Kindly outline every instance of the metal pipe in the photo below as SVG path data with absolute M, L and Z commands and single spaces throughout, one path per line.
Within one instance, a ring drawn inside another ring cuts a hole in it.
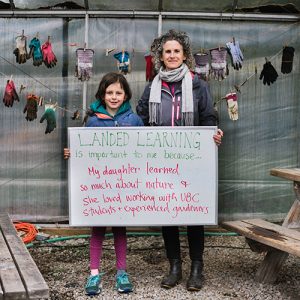
M 88 48 L 88 41 L 89 23 L 89 16 L 87 12 L 85 15 L 85 29 L 84 44 L 84 48 Z M 83 83 L 83 88 L 82 105 L 83 111 L 86 111 L 87 95 L 87 83 L 86 79 Z M 84 117 L 84 113 L 82 117 L 83 119 Z
M 105 11 L 91 10 L 87 11 L 83 10 L 13 10 L 15 11 L 7 10 L 0 10 L 0 17 L 13 17 L 17 18 L 30 16 L 35 18 L 54 17 L 65 17 L 84 18 L 87 13 L 91 17 L 103 17 L 107 18 L 118 17 L 146 18 L 157 17 L 161 14 L 163 18 L 197 19 L 211 19 L 240 21 L 241 20 L 270 21 L 291 22 L 300 21 L 300 14 L 266 14 L 244 13 L 224 13 L 220 12 L 216 13 L 208 12 L 174 12 L 142 11 Z

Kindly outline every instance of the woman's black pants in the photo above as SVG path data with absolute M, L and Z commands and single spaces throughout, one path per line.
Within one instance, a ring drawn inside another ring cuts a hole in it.
M 203 260 L 204 242 L 204 225 L 199 225 L 197 226 L 187 226 L 187 233 L 189 248 L 189 254 L 191 260 Z M 162 232 L 165 245 L 166 253 L 168 259 L 181 259 L 180 243 L 179 236 L 179 226 L 162 226 Z

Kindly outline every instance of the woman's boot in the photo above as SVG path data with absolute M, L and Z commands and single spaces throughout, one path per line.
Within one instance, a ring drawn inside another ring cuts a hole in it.
M 173 287 L 179 283 L 182 278 L 182 274 L 181 259 L 169 259 L 170 265 L 170 267 L 169 274 L 164 277 L 161 283 L 161 287 L 166 288 L 168 289 Z
M 190 276 L 187 282 L 187 290 L 192 291 L 197 291 L 201 290 L 203 282 L 203 278 L 204 279 L 202 274 L 203 266 L 203 262 L 199 260 L 193 260 L 191 266 L 191 271 Z

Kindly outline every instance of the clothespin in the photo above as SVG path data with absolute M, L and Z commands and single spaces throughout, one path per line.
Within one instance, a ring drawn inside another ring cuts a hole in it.
M 50 36 L 48 36 L 48 40 L 47 40 L 49 44 L 50 40 Z
M 21 84 L 19 91 L 19 94 L 23 93 L 21 92 L 27 87 L 25 85 Z
M 219 43 L 218 50 L 221 51 L 221 45 Z
M 37 32 L 35 37 L 38 39 L 39 37 L 39 32 Z
M 108 54 L 115 50 L 115 48 L 109 48 L 111 49 L 107 48 L 106 51 L 106 56 L 110 55 Z
M 86 41 L 84 44 L 84 51 L 86 51 Z
M 24 38 L 24 30 L 23 28 L 21 37 Z
M 12 81 L 13 75 L 11 75 L 10 78 L 9 83 Z
M 240 93 L 241 93 L 240 86 L 236 84 L 237 85 L 234 85 L 235 90 Z M 244 81 L 243 85 L 245 83 Z
M 235 38 L 233 36 L 232 41 L 233 39 L 233 43 L 235 46 Z
M 38 106 L 42 106 L 43 104 L 44 98 L 45 97 L 41 96 L 39 98 Z
M 122 54 L 126 53 L 125 52 L 125 49 L 123 47 L 122 49 Z
M 265 56 L 266 64 L 268 62 L 268 58 L 266 57 Z

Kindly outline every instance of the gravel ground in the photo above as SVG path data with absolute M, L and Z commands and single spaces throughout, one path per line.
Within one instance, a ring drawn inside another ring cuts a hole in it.
M 160 288 L 160 282 L 169 265 L 166 260 L 161 236 L 128 236 L 128 272 L 134 285 L 134 292 L 127 295 L 120 295 L 114 289 L 115 265 L 115 257 L 112 238 L 108 237 L 104 243 L 103 260 L 102 264 L 104 273 L 103 280 L 103 292 L 92 299 L 153 299 L 157 300 L 178 299 L 182 300 L 187 299 L 248 299 L 275 300 L 288 299 L 293 300 L 300 299 L 300 262 L 299 258 L 290 255 L 280 272 L 276 284 L 262 284 L 255 282 L 254 275 L 263 258 L 263 254 L 259 254 L 251 251 L 242 236 L 212 236 L 206 237 L 206 244 L 204 255 L 204 269 L 205 281 L 202 290 L 198 292 L 188 292 L 185 288 L 185 283 L 190 269 L 186 236 L 181 236 L 183 267 L 183 281 L 173 289 L 167 290 Z M 89 272 L 88 239 L 73 239 L 40 246 L 33 246 L 29 250 L 49 286 L 51 299 L 60 300 L 71 299 L 82 300 L 91 298 L 85 295 L 83 288 Z

